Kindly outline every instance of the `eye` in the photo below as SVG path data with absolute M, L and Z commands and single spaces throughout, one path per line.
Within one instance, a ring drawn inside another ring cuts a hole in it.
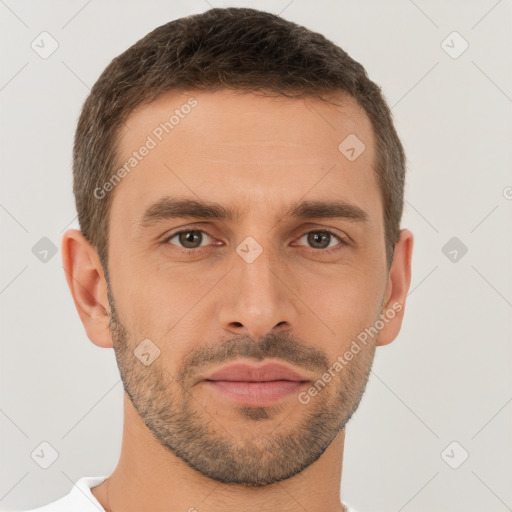
M 214 239 L 209 234 L 202 230 L 196 229 L 187 229 L 172 234 L 165 239 L 163 243 L 174 245 L 182 249 L 186 252 L 195 250 L 206 247 L 211 244 Z M 327 229 L 316 230 L 305 233 L 298 241 L 305 239 L 306 243 L 314 250 L 318 250 L 326 252 L 336 249 L 336 245 L 341 246 L 348 244 L 342 237 Z M 212 245 L 222 245 L 222 242 L 217 242 Z M 171 241 L 176 239 L 176 243 Z M 337 240 L 338 244 L 335 243 Z
M 206 239 L 214 240 L 213 238 L 205 232 L 201 230 L 190 229 L 174 233 L 164 240 L 165 243 L 170 243 L 173 245 L 178 245 L 170 241 L 176 238 L 179 244 L 178 247 L 191 250 L 196 249 L 202 247 L 201 243 Z
M 331 242 L 337 241 L 340 243 L 337 245 L 346 245 L 347 243 L 343 238 L 336 234 L 331 231 L 323 229 L 324 230 L 319 230 L 311 231 L 303 235 L 299 240 L 301 240 L 305 238 L 307 243 L 311 244 L 311 248 L 321 250 L 330 249 L 334 248 L 336 244 L 332 245 Z

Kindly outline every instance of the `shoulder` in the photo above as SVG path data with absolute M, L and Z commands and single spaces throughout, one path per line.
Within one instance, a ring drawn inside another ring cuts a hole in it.
M 33 509 L 22 512 L 104 512 L 104 509 L 91 492 L 92 488 L 102 483 L 108 477 L 102 476 L 100 477 L 82 477 L 75 483 L 69 493 L 57 500 L 43 506 Z

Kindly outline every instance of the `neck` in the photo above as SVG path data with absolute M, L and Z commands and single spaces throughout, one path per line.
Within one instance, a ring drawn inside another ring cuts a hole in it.
M 305 510 L 309 512 L 344 512 L 340 497 L 340 490 L 345 430 L 341 430 L 320 458 L 294 477 L 262 487 L 247 487 L 220 483 L 205 476 L 190 467 L 183 461 L 157 442 L 138 415 L 126 394 L 124 400 L 124 422 L 121 455 L 117 466 L 106 482 L 92 489 L 92 493 L 106 510 L 113 512 L 144 510 L 175 512 L 207 510 L 211 512 L 233 512 L 241 510 L 252 512 L 267 510 L 286 512 Z

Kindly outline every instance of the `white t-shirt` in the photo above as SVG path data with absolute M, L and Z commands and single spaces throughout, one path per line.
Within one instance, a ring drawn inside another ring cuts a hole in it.
M 105 510 L 91 492 L 91 488 L 99 486 L 108 476 L 102 476 L 100 477 L 83 477 L 79 479 L 67 495 L 53 502 L 46 505 L 26 512 L 105 512 Z M 355 510 L 345 503 L 348 512 L 356 512 Z

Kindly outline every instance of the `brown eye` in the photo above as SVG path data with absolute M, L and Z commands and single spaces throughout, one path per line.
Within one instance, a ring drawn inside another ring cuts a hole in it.
M 324 250 L 333 248 L 337 245 L 344 245 L 346 242 L 342 238 L 335 234 L 330 231 L 324 230 L 319 230 L 315 231 L 311 231 L 303 235 L 300 240 L 305 238 L 308 245 L 313 249 Z M 337 240 L 338 244 L 335 244 Z
M 203 231 L 199 230 L 184 230 L 176 233 L 167 238 L 166 242 L 179 247 L 186 249 L 196 249 L 202 247 L 201 243 L 206 239 L 211 238 L 208 234 Z M 170 241 L 177 238 L 179 245 Z

